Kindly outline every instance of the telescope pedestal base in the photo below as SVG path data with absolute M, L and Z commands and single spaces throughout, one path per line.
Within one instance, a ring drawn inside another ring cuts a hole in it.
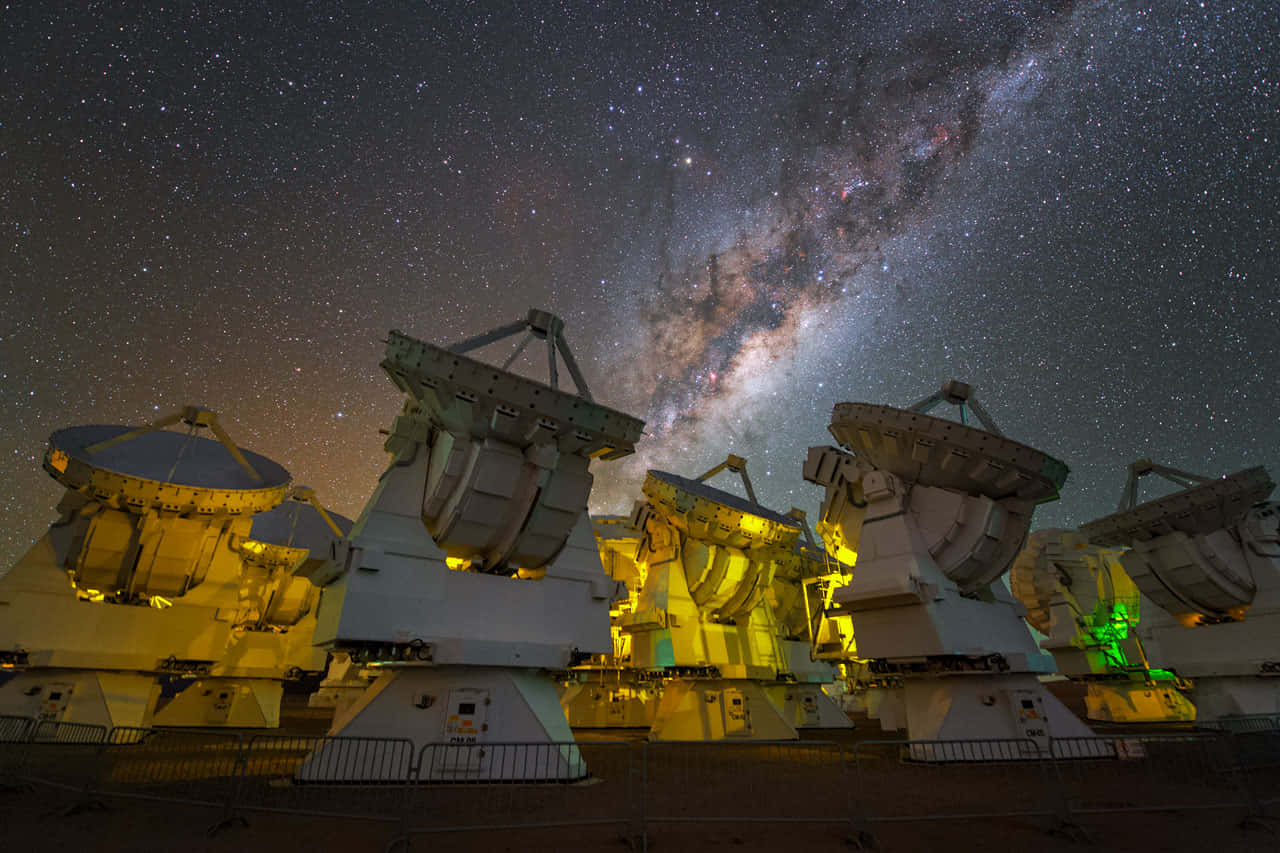
M 1094 733 L 1079 720 L 1030 673 L 984 674 L 904 677 L 902 690 L 906 711 L 908 736 L 913 741 L 954 741 L 1015 740 L 1035 742 L 1037 748 L 1025 757 L 1036 757 L 1037 752 L 1048 753 L 1051 738 L 1090 738 Z M 959 758 L 942 760 L 975 760 Z
M 1087 718 L 1092 721 L 1112 723 L 1167 723 L 1190 722 L 1196 718 L 1196 707 L 1175 687 L 1168 684 L 1149 685 L 1136 682 L 1094 682 L 1088 682 L 1086 698 Z
M 638 684 L 632 674 L 624 671 L 603 676 L 587 676 L 588 680 L 568 683 L 559 699 L 572 728 L 649 728 L 653 725 L 661 695 L 661 687 L 654 683 Z
M 123 672 L 61 669 L 35 669 L 20 672 L 0 687 L 0 714 L 41 719 L 53 722 L 99 725 L 109 730 L 116 726 L 149 727 L 152 723 L 152 716 L 159 694 L 159 685 L 155 676 L 133 672 Z
M 336 715 L 340 715 L 356 702 L 371 683 L 371 679 L 365 677 L 361 667 L 353 662 L 348 654 L 335 651 L 328 666 L 325 679 L 320 682 L 316 691 L 308 699 L 308 708 L 332 708 Z
M 671 680 L 665 687 L 649 737 L 650 741 L 797 740 L 798 734 L 768 697 L 759 682 L 742 679 L 682 679 Z
M 891 732 L 907 729 L 907 721 L 905 695 L 901 687 L 871 687 L 866 690 L 864 700 L 867 716 L 871 719 L 878 720 L 882 731 Z
M 1197 722 L 1212 721 L 1245 715 L 1280 714 L 1280 677 L 1245 676 L 1203 676 L 1193 677 L 1193 687 L 1190 693 L 1190 700 L 1195 706 Z
M 329 734 L 346 738 L 404 738 L 422 753 L 418 781 L 448 782 L 505 781 L 572 781 L 586 777 L 586 770 L 556 695 L 554 682 L 536 669 L 457 665 L 451 666 L 395 668 L 379 676 L 354 705 L 336 717 Z M 403 770 L 396 761 L 356 763 L 342 760 L 343 743 L 333 742 L 319 746 L 298 769 L 297 779 L 307 782 L 373 782 L 395 780 Z
M 264 679 L 203 677 L 197 679 L 167 703 L 156 710 L 152 721 L 155 726 L 180 727 L 278 728 L 283 685 L 280 680 Z
M 806 682 L 769 684 L 765 688 L 765 693 L 780 711 L 784 720 L 796 729 L 820 729 L 853 728 L 853 722 L 842 709 L 838 701 L 827 694 L 820 684 Z

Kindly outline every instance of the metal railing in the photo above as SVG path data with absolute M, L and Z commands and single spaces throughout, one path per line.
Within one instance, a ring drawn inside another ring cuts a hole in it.
M 383 739 L 350 737 L 257 735 L 250 738 L 242 754 L 237 802 L 241 810 L 342 817 L 363 820 L 400 822 L 405 814 L 407 787 L 413 782 L 415 755 L 413 743 L 406 739 Z
M 229 816 L 235 802 L 238 767 L 244 739 L 240 732 L 213 730 L 151 729 L 117 726 L 109 734 L 98 758 L 97 783 L 93 791 L 98 795 L 221 807 Z
M 1245 806 L 1247 798 L 1239 786 L 1227 740 L 1215 733 L 1104 738 L 1092 737 L 1057 739 L 1065 759 L 1054 762 L 1066 810 L 1072 815 L 1099 814 L 1114 812 L 1159 811 L 1235 808 Z
M 816 741 L 742 742 L 700 742 L 668 741 L 641 744 L 641 796 L 644 823 L 753 822 L 801 823 L 809 822 L 828 823 L 848 821 L 850 813 L 850 771 L 840 744 Z
M 26 741 L 15 745 L 20 749 L 16 777 L 27 783 L 38 782 L 65 789 L 83 791 L 91 787 L 97 777 L 97 758 L 108 733 L 106 726 L 75 723 L 31 720 L 26 732 Z
M 24 768 L 31 728 L 35 725 L 35 721 L 29 718 L 5 715 L 0 717 L 0 790 L 22 787 L 21 775 Z
M 627 742 L 428 744 L 418 747 L 405 738 L 298 737 L 217 730 L 113 728 L 0 717 L 0 783 L 46 785 L 72 792 L 81 804 L 105 798 L 148 800 L 210 807 L 223 822 L 257 812 L 376 820 L 395 826 L 396 838 L 407 848 L 415 836 L 436 833 L 566 828 L 599 829 L 633 841 L 694 824 L 847 826 L 851 833 L 870 826 L 900 822 L 1037 818 L 1069 823 L 1091 815 L 1213 809 L 1260 817 L 1280 802 L 1280 730 L 1256 726 L 1239 732 L 1054 739 L 1048 746 L 1027 740 L 928 741 L 866 740 L 849 747 L 826 741 L 750 742 Z
M 1040 751 L 1034 741 L 1019 739 L 989 739 L 970 741 L 914 741 L 901 740 L 863 741 L 854 748 L 854 760 L 857 771 L 854 792 L 854 808 L 865 823 L 904 821 L 974 819 L 1001 817 L 1051 817 L 1061 812 L 1053 769 L 1054 761 Z
M 634 811 L 636 801 L 635 766 L 632 744 L 621 740 L 588 742 L 452 744 L 426 744 L 418 754 L 415 783 L 408 791 L 406 835 L 491 829 L 526 829 L 564 827 L 614 827 L 622 836 L 632 833 L 638 817 Z
M 1254 799 L 1252 805 L 1257 812 L 1269 807 L 1280 806 L 1280 729 L 1267 729 L 1259 728 L 1234 735 L 1229 740 L 1236 768 L 1243 787 Z
M 1257 714 L 1223 718 L 1218 720 L 1199 722 L 1198 727 L 1206 729 L 1211 729 L 1231 734 L 1240 734 L 1260 732 L 1280 731 L 1280 713 L 1273 714 Z

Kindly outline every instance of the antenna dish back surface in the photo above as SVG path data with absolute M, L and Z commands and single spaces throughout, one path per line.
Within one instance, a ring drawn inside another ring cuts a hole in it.
M 309 550 L 313 553 L 327 553 L 331 542 L 337 541 L 338 537 L 318 510 L 314 506 L 301 501 L 287 500 L 277 506 L 254 516 L 249 538 L 262 544 Z M 329 516 L 340 529 L 344 536 L 349 535 L 354 522 L 346 517 L 330 512 Z
M 118 501 L 137 509 L 152 507 L 172 512 L 225 513 L 236 515 L 258 513 L 280 504 L 288 487 L 291 475 L 281 466 L 260 454 L 241 451 L 262 479 L 255 480 L 221 442 L 197 436 L 162 430 L 152 431 L 94 452 L 87 450 L 135 430 L 130 426 L 88 425 L 61 429 L 51 435 L 42 466 L 64 487 L 89 493 L 99 500 Z
M 697 535 L 739 548 L 766 545 L 777 545 L 790 550 L 796 542 L 802 530 L 800 522 L 794 518 L 778 513 L 702 482 L 659 470 L 649 470 L 642 488 L 643 493 L 659 513 L 678 522 L 678 526 L 696 528 Z
M 911 482 L 999 499 L 1012 496 L 1040 502 L 1055 500 L 1069 472 L 1065 463 L 1020 442 L 960 423 L 886 405 L 863 403 L 840 403 L 835 406 L 829 430 L 836 440 L 873 466 Z
M 1258 466 L 1239 471 L 1220 479 L 1194 486 L 1088 523 L 1081 527 L 1081 533 L 1094 544 L 1115 547 L 1126 547 L 1134 541 L 1145 541 L 1176 531 L 1191 535 L 1207 534 L 1229 526 L 1241 520 L 1251 506 L 1265 500 L 1275 487 L 1265 468 Z
M 536 434 L 559 437 L 562 451 L 578 453 L 594 458 L 615 459 L 634 453 L 634 442 L 640 438 L 644 421 L 570 393 L 565 392 L 395 331 L 389 333 L 383 368 L 397 387 L 423 405 L 435 421 L 448 431 L 494 433 L 521 446 Z

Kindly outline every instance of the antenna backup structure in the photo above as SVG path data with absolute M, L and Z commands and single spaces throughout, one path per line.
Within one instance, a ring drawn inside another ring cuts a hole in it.
M 1127 573 L 1153 607 L 1144 606 L 1140 632 L 1152 663 L 1193 681 L 1191 696 L 1198 721 L 1212 721 L 1245 715 L 1280 713 L 1280 502 L 1266 502 L 1275 485 L 1263 467 L 1248 468 L 1216 480 L 1141 460 L 1133 463 L 1116 513 L 1081 526 L 1081 533 L 1096 545 L 1128 548 L 1120 558 Z M 1180 490 L 1164 497 L 1138 504 L 1139 479 L 1153 473 L 1174 483 Z
M 594 402 L 566 343 L 560 318 L 534 309 L 526 318 L 445 349 L 392 331 L 381 367 L 407 398 L 384 446 L 393 458 L 348 538 L 314 578 L 324 586 L 316 642 L 381 674 L 355 703 L 335 716 L 332 734 L 403 738 L 458 747 L 433 751 L 420 770 L 421 778 L 442 781 L 562 779 L 582 767 L 549 670 L 562 670 L 586 656 L 611 651 L 609 608 L 625 591 L 604 573 L 586 507 L 592 483 L 589 461 L 617 459 L 632 452 L 644 422 Z M 549 386 L 506 370 L 534 337 L 547 341 Z M 299 772 L 303 779 L 353 781 L 362 773 L 315 753 Z M 523 330 L 526 338 L 500 368 L 491 366 L 464 354 Z M 539 761 L 485 747 L 498 742 L 556 744 Z M 558 388 L 556 355 L 560 354 L 578 389 L 575 395 Z
M 901 676 L 907 730 L 912 740 L 1013 738 L 1034 741 L 1037 755 L 1048 753 L 1051 737 L 1088 736 L 1089 730 L 1044 688 L 1036 676 L 1054 671 L 1052 659 L 1037 648 L 1023 620 L 1025 612 L 1000 582 L 1026 538 L 1035 504 L 1056 499 L 1069 470 L 1064 464 L 1042 452 L 1003 436 L 964 383 L 953 382 L 908 409 L 865 403 L 837 403 L 829 431 L 848 451 L 830 447 L 812 447 L 804 468 L 804 478 L 825 488 L 819 531 L 830 553 L 857 553 L 851 583 L 834 591 L 832 606 L 851 615 L 858 657 L 870 660 L 874 672 Z M 944 401 L 960 408 L 962 423 L 930 416 L 925 412 Z M 985 429 L 967 425 L 970 410 Z

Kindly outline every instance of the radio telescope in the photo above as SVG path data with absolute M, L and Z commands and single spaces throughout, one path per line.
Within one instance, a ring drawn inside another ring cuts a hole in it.
M 1059 672 L 1087 686 L 1086 704 L 1090 720 L 1114 723 L 1188 722 L 1194 719 L 1195 709 L 1182 693 L 1183 683 L 1168 671 L 1152 668 L 1137 633 L 1140 612 L 1139 591 L 1122 567 L 1120 550 L 1091 545 L 1076 533 L 1048 528 L 1031 534 L 1010 571 L 1010 583 L 1013 593 L 1027 609 L 1029 625 L 1046 636 L 1040 646 L 1053 654 Z
M 1053 671 L 1052 659 L 1037 648 L 1022 618 L 1025 612 L 1000 582 L 1026 538 L 1036 503 L 1055 500 L 1068 472 L 1063 462 L 1002 435 L 966 384 L 953 381 L 909 409 L 868 403 L 837 403 L 829 430 L 843 448 L 812 447 L 803 471 L 806 479 L 825 488 L 820 525 L 829 552 L 857 553 L 851 584 L 834 591 L 835 606 L 851 614 L 859 657 L 871 660 L 874 672 L 901 676 L 907 730 L 911 740 L 1011 738 L 1031 739 L 1041 752 L 1049 750 L 1049 738 L 1088 735 L 1090 731 L 1041 685 L 1036 675 Z M 960 423 L 925 414 L 942 401 L 959 407 Z M 966 423 L 971 412 L 984 429 Z
M 1121 557 L 1124 568 L 1152 607 L 1144 607 L 1140 632 L 1152 663 L 1193 681 L 1191 696 L 1200 722 L 1245 715 L 1280 713 L 1280 503 L 1266 501 L 1275 486 L 1264 468 L 1254 466 L 1215 480 L 1141 459 L 1129 465 L 1129 474 L 1117 512 L 1084 525 L 1080 532 L 1096 545 L 1128 548 Z M 1142 476 L 1157 474 L 1180 488 L 1175 493 L 1139 504 L 1138 489 Z
M 305 580 L 299 585 L 282 570 L 262 582 L 290 591 L 275 608 L 253 612 L 242 605 L 253 596 L 252 548 L 265 548 L 268 541 L 254 538 L 255 520 L 275 510 L 286 497 L 290 474 L 269 459 L 241 449 L 230 439 L 212 410 L 189 406 L 144 427 L 93 425 L 58 430 L 50 438 L 43 460 L 44 469 L 66 489 L 48 533 L 0 581 L 0 601 L 7 602 L 0 625 L 0 663 L 18 673 L 0 689 L 0 708 L 4 713 L 109 726 L 276 726 L 279 718 L 280 684 L 286 672 L 311 659 L 309 629 L 301 624 L 313 599 Z M 197 679 L 167 705 L 160 704 L 160 678 Z M 185 433 L 165 428 L 184 425 Z
M 632 452 L 644 422 L 593 401 L 564 338 L 561 319 L 536 309 L 521 320 L 445 349 L 393 330 L 388 336 L 382 368 L 407 399 L 384 444 L 392 460 L 348 538 L 313 579 L 324 586 L 316 634 L 317 643 L 381 674 L 351 707 L 335 716 L 332 734 L 401 738 L 456 747 L 433 752 L 420 770 L 423 779 L 460 782 L 481 779 L 562 779 L 581 770 L 581 762 L 548 670 L 562 670 L 584 658 L 610 651 L 609 608 L 626 591 L 604 573 L 586 507 L 592 483 L 589 461 L 617 459 Z M 547 342 L 549 385 L 506 370 L 534 338 Z M 315 752 L 298 774 L 308 780 L 354 781 L 353 770 Z M 524 341 L 500 368 L 464 354 L 524 331 Z M 484 745 L 501 742 L 556 744 L 538 762 Z M 578 393 L 558 388 L 557 354 L 563 359 Z

